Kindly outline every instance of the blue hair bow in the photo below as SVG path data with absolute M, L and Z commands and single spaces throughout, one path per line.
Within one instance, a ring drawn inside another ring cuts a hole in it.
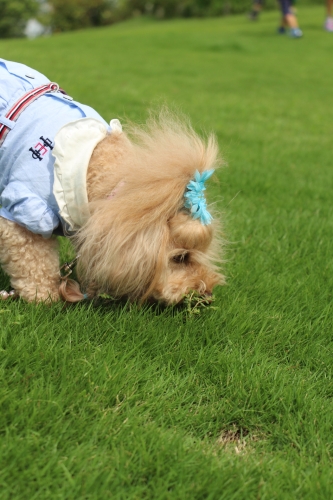
M 203 225 L 207 225 L 211 223 L 212 217 L 210 213 L 208 212 L 207 207 L 205 196 L 203 192 L 206 189 L 204 185 L 205 181 L 209 179 L 212 175 L 215 169 L 204 171 L 201 175 L 197 169 L 194 176 L 195 180 L 191 180 L 186 187 L 187 190 L 184 195 L 185 199 L 184 206 L 189 209 L 193 219 L 200 219 L 200 221 Z

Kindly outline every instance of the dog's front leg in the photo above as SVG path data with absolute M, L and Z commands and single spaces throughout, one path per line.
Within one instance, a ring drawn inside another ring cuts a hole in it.
M 19 296 L 28 301 L 47 301 L 59 299 L 59 260 L 57 248 L 58 244 L 55 238 L 45 239 L 41 236 L 30 232 L 19 225 L 4 218 L 0 217 L 0 263 L 5 272 L 9 275 L 11 284 L 15 291 L 15 295 Z

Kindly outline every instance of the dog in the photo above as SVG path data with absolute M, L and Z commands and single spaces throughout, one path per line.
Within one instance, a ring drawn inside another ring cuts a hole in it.
M 106 123 L 95 110 L 77 102 L 42 74 L 24 65 L 0 59 L 0 262 L 4 271 L 9 274 L 12 292 L 2 291 L 1 298 L 20 297 L 29 302 L 51 302 L 61 299 L 68 302 L 76 302 L 106 293 L 115 298 L 125 298 L 131 301 L 155 301 L 170 305 L 179 303 L 192 291 L 209 298 L 215 286 L 226 281 L 220 269 L 222 243 L 219 217 L 208 210 L 204 193 L 205 183 L 220 164 L 217 142 L 212 134 L 205 141 L 197 135 L 189 123 L 164 110 L 157 117 L 151 116 L 144 126 L 129 124 L 125 132 L 117 118 Z M 69 277 L 74 263 L 66 264 L 64 274 L 59 272 L 58 235 L 63 235 L 71 240 L 77 254 L 77 273 L 79 284 Z

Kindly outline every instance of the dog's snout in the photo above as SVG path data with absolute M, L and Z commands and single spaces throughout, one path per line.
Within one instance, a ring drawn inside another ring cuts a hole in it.
M 204 300 L 205 298 L 206 302 L 211 303 L 213 300 L 213 296 L 212 292 L 208 292 L 206 291 L 204 295 Z

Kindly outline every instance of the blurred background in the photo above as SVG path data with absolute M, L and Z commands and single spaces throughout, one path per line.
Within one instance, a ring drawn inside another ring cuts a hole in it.
M 73 30 L 87 27 L 108 25 L 134 17 L 144 16 L 159 19 L 224 16 L 249 12 L 251 8 L 251 0 L 0 0 L 0 38 L 27 36 L 31 39 L 41 35 Z M 279 8 L 276 0 L 265 0 L 264 5 L 265 11 Z M 323 6 L 323 0 L 302 0 L 302 6 L 315 4 Z

